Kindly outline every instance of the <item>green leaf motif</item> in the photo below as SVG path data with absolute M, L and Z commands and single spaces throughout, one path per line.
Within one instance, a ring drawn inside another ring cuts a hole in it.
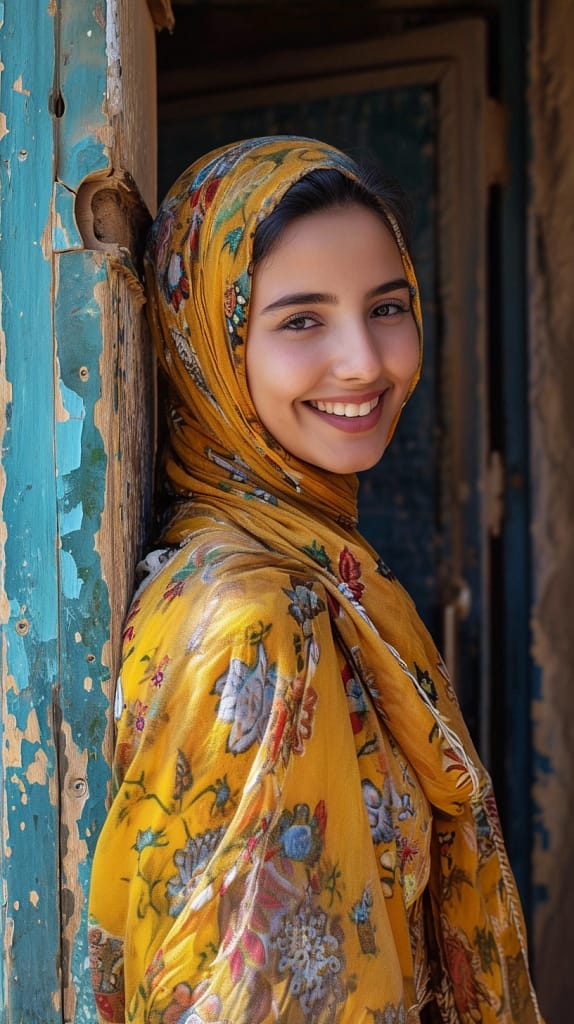
M 238 226 L 229 232 L 225 238 L 223 248 L 228 247 L 232 255 L 235 255 L 243 236 L 244 230 L 242 226 Z

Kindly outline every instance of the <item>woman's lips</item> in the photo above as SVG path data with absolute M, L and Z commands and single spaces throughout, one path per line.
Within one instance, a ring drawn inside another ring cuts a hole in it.
M 335 415 L 342 416 L 349 418 L 363 417 L 367 415 L 375 408 L 379 400 L 380 394 L 368 400 L 363 400 L 360 402 L 353 402 L 338 400 L 318 400 L 309 402 L 312 406 L 320 411 Z
M 345 432 L 352 433 L 367 431 L 373 428 L 378 422 L 382 413 L 384 392 L 371 398 L 353 402 L 349 401 L 338 401 L 318 400 L 306 403 L 309 408 L 318 416 L 334 427 Z

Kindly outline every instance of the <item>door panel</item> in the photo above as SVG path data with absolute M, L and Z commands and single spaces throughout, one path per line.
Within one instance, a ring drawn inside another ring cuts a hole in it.
M 414 256 L 423 300 L 425 343 L 423 377 L 404 413 L 393 441 L 379 466 L 361 475 L 360 508 L 362 530 L 412 594 L 421 614 L 447 655 L 471 727 L 477 736 L 487 720 L 488 692 L 484 682 L 489 650 L 485 600 L 488 566 L 482 487 L 486 442 L 483 261 L 486 188 L 481 158 L 484 93 L 484 25 L 473 20 L 357 46 L 278 56 L 251 69 L 229 67 L 211 76 L 191 72 L 179 96 L 159 106 L 160 195 L 195 157 L 223 143 L 254 135 L 291 133 L 320 137 L 356 154 L 370 153 L 405 186 L 414 204 Z

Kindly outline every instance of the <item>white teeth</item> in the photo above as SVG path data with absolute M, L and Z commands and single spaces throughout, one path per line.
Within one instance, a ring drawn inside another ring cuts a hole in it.
M 378 404 L 379 396 L 369 401 L 358 404 L 356 403 L 346 403 L 338 402 L 334 403 L 325 401 L 313 401 L 309 403 L 320 411 L 339 416 L 344 416 L 348 418 L 354 418 L 368 415 Z

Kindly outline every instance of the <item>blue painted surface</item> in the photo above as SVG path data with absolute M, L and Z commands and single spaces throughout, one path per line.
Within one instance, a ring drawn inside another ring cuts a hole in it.
M 61 580 L 60 617 L 62 680 L 62 711 L 79 754 L 87 755 L 87 774 L 70 773 L 70 802 L 78 801 L 77 835 L 70 843 L 78 848 L 78 855 L 70 858 L 71 877 L 67 877 L 65 860 L 63 885 L 69 892 L 69 912 L 79 913 L 72 944 L 64 946 L 65 968 L 69 968 L 77 1000 L 75 1024 L 92 1022 L 95 1013 L 86 962 L 87 952 L 86 903 L 80 909 L 76 903 L 88 890 L 90 862 L 96 835 L 101 823 L 109 771 L 101 755 L 109 704 L 105 694 L 110 672 L 104 658 L 104 646 L 110 634 L 110 608 L 107 584 L 102 579 L 98 539 L 104 508 L 108 457 L 100 431 L 95 422 L 97 406 L 101 403 L 102 313 L 96 294 L 107 285 L 108 261 L 102 254 L 86 251 L 62 253 L 57 257 L 59 286 L 55 298 L 55 327 L 63 417 L 56 425 L 56 458 L 58 469 L 58 502 L 61 546 L 60 555 Z M 85 782 L 88 788 L 87 799 L 82 790 L 76 798 L 74 787 Z
M 52 1024 L 94 1022 L 95 1014 L 86 966 L 86 906 L 90 852 L 102 817 L 109 770 L 102 753 L 108 703 L 102 687 L 110 675 L 103 656 L 110 629 L 110 608 L 97 545 L 105 497 L 107 454 L 94 418 L 101 399 L 102 322 L 94 287 L 107 283 L 108 263 L 100 254 L 85 252 L 74 218 L 75 191 L 86 175 L 108 170 L 105 2 L 82 4 L 63 0 L 52 15 L 36 0 L 4 2 L 2 100 L 7 130 L 0 142 L 2 326 L 5 337 L 5 414 L 2 511 L 6 527 L 2 605 L 4 732 L 2 779 L 6 795 L 2 873 L 5 885 L 1 932 L 6 952 L 0 992 L 1 1024 Z
M 58 587 L 53 415 L 53 363 L 50 253 L 41 251 L 49 218 L 52 186 L 50 173 L 39 174 L 37 169 L 53 167 L 53 128 L 48 106 L 54 71 L 54 25 L 47 6 L 34 0 L 5 0 L 2 36 L 2 105 L 7 132 L 0 142 L 2 325 L 6 343 L 5 373 L 6 423 L 2 441 L 5 484 L 1 507 L 7 531 L 4 552 L 4 602 L 2 619 L 4 723 L 3 768 L 6 793 L 2 874 L 6 891 L 2 909 L 2 937 L 7 950 L 3 968 L 2 1021 L 47 1024 L 60 1020 L 58 845 L 58 808 L 53 703 L 58 701 Z
M 57 178 L 70 189 L 76 190 L 85 177 L 96 172 L 108 170 L 109 165 L 109 126 L 105 107 L 107 66 L 106 49 L 106 0 L 95 0 L 89 3 L 79 3 L 75 0 L 60 0 L 59 86 L 65 107 L 58 135 Z

